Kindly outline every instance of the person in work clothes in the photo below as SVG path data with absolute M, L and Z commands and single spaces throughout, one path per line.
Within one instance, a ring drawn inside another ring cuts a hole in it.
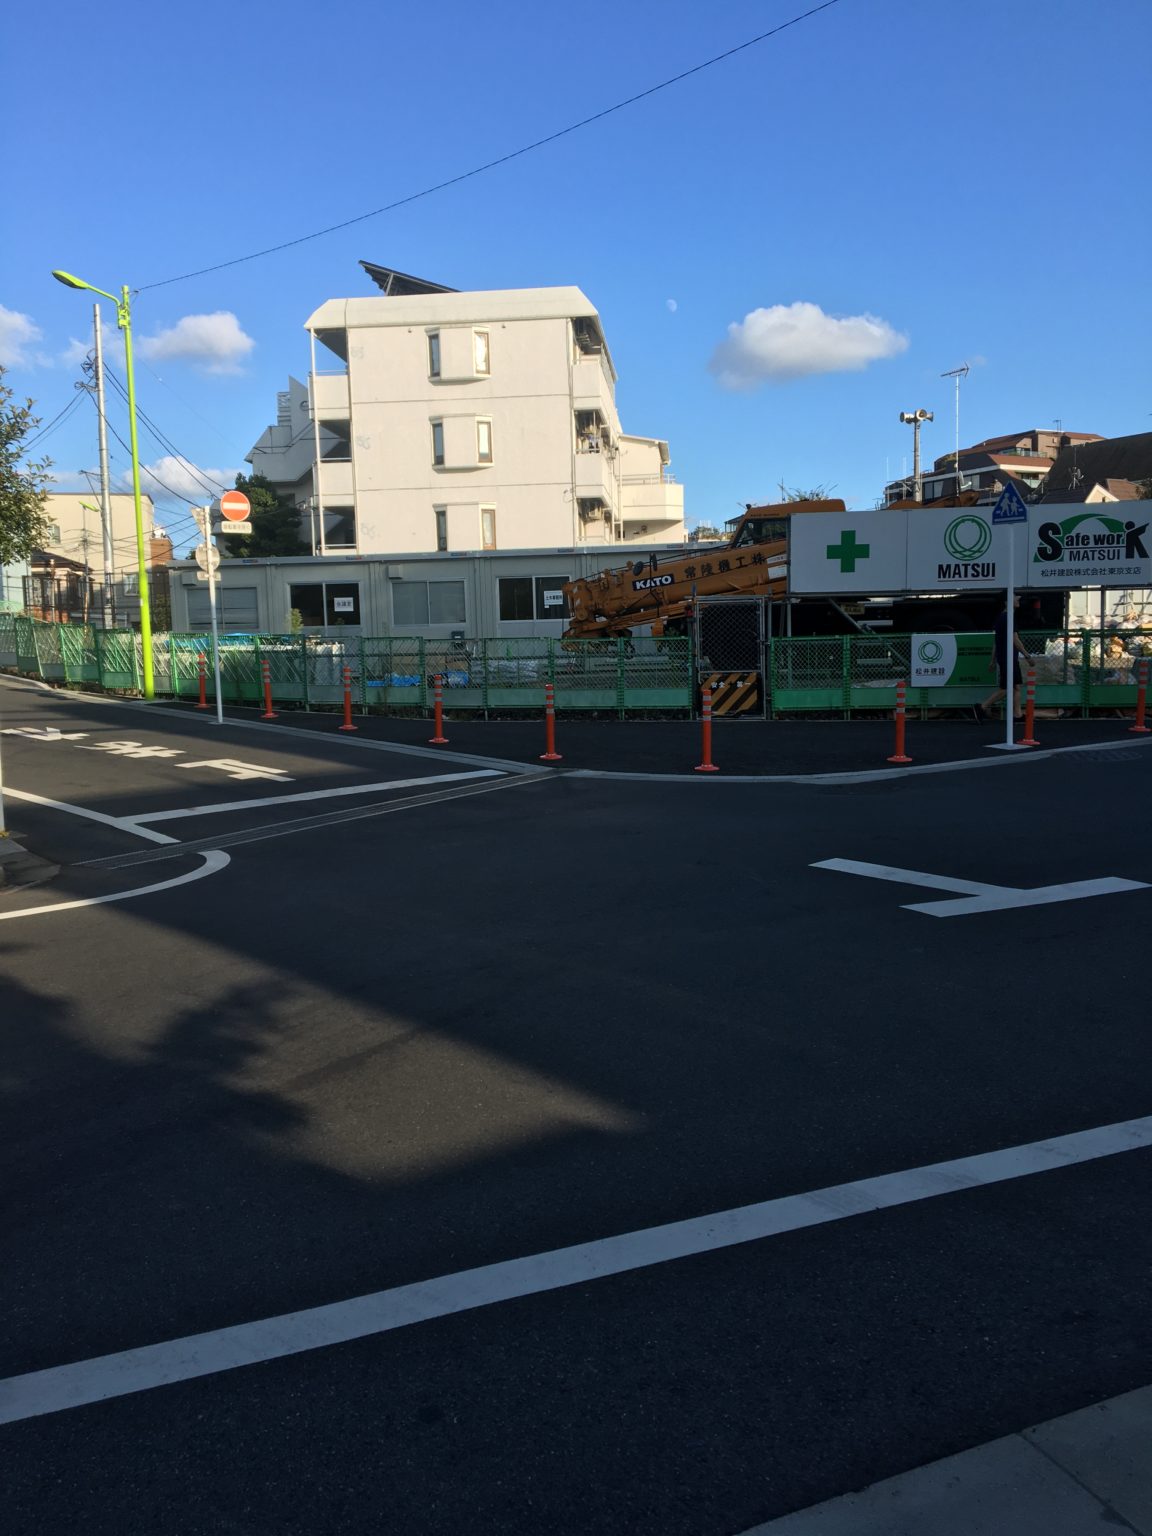
M 989 663 L 989 671 L 997 670 L 999 687 L 983 701 L 975 706 L 975 712 L 978 719 L 985 719 L 994 705 L 1008 694 L 1008 667 L 1007 644 L 1008 616 L 1007 597 L 995 624 L 993 656 Z M 1014 718 L 1021 719 L 1020 694 L 1022 678 L 1020 657 L 1030 655 L 1018 632 L 1014 630 L 1014 652 L 1012 660 L 1012 689 Z M 1014 608 L 1018 608 L 1020 600 L 1017 593 L 1014 598 Z

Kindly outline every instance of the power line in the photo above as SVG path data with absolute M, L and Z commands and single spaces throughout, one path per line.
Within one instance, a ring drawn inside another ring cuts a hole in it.
M 63 409 L 45 426 L 39 430 L 35 435 L 22 445 L 21 452 L 23 454 L 36 444 L 44 439 L 51 433 L 64 424 L 67 419 L 75 410 L 82 396 L 77 392 Z
M 181 453 L 162 431 L 137 404 L 136 411 L 139 418 L 144 424 L 157 445 L 175 457 L 191 474 L 203 488 L 215 497 L 223 490 L 229 488 L 204 475 L 194 463 Z M 127 402 L 127 390 L 113 371 L 105 369 L 107 376 L 123 400 Z
M 427 197 L 485 173 L 555 142 L 689 78 L 771 38 L 837 4 L 841 0 L 824 0 L 819 4 L 772 28 L 655 85 L 552 133 L 497 158 L 378 208 L 285 242 L 183 274 L 144 285 L 136 291 L 142 292 L 188 280 L 279 252 L 353 226 Z

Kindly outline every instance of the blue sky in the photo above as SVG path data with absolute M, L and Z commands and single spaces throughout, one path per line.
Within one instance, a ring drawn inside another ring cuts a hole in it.
M 362 257 L 465 289 L 577 283 L 600 309 L 620 376 L 618 401 L 625 430 L 668 437 L 691 522 L 720 520 L 788 485 L 832 485 L 852 505 L 869 506 L 912 449 L 899 411 L 926 406 L 938 415 L 923 437 L 929 459 L 952 447 L 952 385 L 941 372 L 970 361 L 962 402 L 963 440 L 1054 423 L 1113 436 L 1152 428 L 1148 195 L 1152 14 L 1147 0 L 844 0 L 784 33 L 561 141 L 453 189 L 278 254 L 168 286 L 146 286 L 357 215 L 509 151 L 704 60 L 806 9 L 804 0 L 732 0 L 711 8 L 680 0 L 628 0 L 584 11 L 514 0 L 428 8 L 204 0 L 191 10 L 124 1 L 106 26 L 88 9 L 24 8 L 8 23 L 7 42 L 6 119 L 27 129 L 9 188 L 0 263 L 0 359 L 46 423 L 72 398 L 78 341 L 90 338 L 90 300 L 50 279 L 61 266 L 105 287 L 138 287 L 139 403 L 180 452 L 208 471 L 233 470 L 274 414 L 276 390 L 308 369 L 304 319 L 324 298 L 374 293 L 356 262 Z M 95 414 L 85 401 L 43 442 L 65 484 L 96 461 Z M 157 496 L 179 546 L 189 530 L 179 502 Z M 141 456 L 154 464 L 168 451 L 145 433 Z M 108 360 L 123 367 L 119 338 L 113 331 Z

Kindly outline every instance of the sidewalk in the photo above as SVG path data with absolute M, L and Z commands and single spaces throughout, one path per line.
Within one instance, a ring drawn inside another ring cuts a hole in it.
M 893 724 L 890 720 L 818 721 L 796 720 L 715 720 L 712 757 L 721 772 L 707 778 L 815 774 L 887 770 L 886 758 L 893 752 Z M 560 718 L 557 722 L 557 746 L 564 770 L 628 773 L 684 774 L 688 778 L 705 778 L 692 772 L 701 759 L 701 726 L 694 721 L 594 720 Z M 955 721 L 908 721 L 906 751 L 916 765 L 1003 759 L 1011 755 L 989 749 L 1005 739 L 1003 722 Z M 535 764 L 544 749 L 544 720 L 481 721 L 445 721 L 446 750 Z M 1130 719 L 1037 720 L 1036 731 L 1041 750 L 1095 744 L 1132 743 L 1147 739 L 1129 734 Z M 354 714 L 359 737 L 424 747 L 433 733 L 430 720 Z M 314 712 L 284 708 L 278 714 L 277 724 L 335 734 L 342 718 L 336 711 Z M 228 707 L 227 719 L 257 721 L 258 709 Z M 194 712 L 192 705 L 165 700 L 164 705 Z
M 1107 1532 L 1152 1536 L 1152 1387 L 1145 1387 L 876 1484 L 868 1488 L 758 1526 L 744 1536 L 1103 1536 Z

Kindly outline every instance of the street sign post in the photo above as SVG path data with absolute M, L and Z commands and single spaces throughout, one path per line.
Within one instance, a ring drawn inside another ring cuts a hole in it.
M 222 692 L 218 621 L 216 599 L 216 576 L 220 561 L 220 553 L 211 540 L 211 528 L 212 512 L 211 506 L 194 509 L 194 514 L 201 528 L 204 542 L 196 547 L 195 556 L 202 573 L 206 571 L 206 576 L 209 586 L 209 597 L 216 712 L 216 724 L 223 725 Z M 226 493 L 240 496 L 247 508 L 247 498 L 240 493 Z
M 1016 540 L 1009 538 L 1005 670 L 1005 681 L 1007 688 L 1005 707 L 1006 737 L 1004 744 L 1005 750 L 1015 750 L 1017 745 L 1014 739 L 1014 718 L 1015 696 L 1014 684 L 1015 664 L 1015 622 L 1014 618 L 1015 586 L 1014 557 Z M 1027 507 L 1015 486 L 1010 480 L 995 503 L 992 514 L 992 526 L 1028 523 Z
M 246 494 L 237 490 L 230 490 L 221 495 L 219 505 L 221 514 L 224 519 L 233 522 L 247 521 L 250 515 L 251 507 L 250 501 Z

